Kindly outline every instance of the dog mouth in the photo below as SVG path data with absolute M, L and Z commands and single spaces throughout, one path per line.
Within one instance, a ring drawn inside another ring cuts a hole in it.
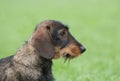
M 65 53 L 64 52 L 63 57 L 68 58 L 72 57 L 71 56 L 69 53 Z
M 63 53 L 63 55 L 62 55 L 65 60 L 64 62 L 66 62 L 68 60 L 69 61 L 75 57 L 75 56 L 70 55 L 72 54 L 67 53 Z

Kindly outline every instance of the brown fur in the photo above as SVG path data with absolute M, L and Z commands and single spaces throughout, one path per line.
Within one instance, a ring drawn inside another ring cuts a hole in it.
M 0 60 L 0 81 L 52 81 L 54 80 L 52 76 L 52 59 L 58 58 L 61 56 L 65 57 L 67 59 L 77 57 L 77 56 L 85 51 L 85 48 L 79 43 L 73 37 L 68 30 L 68 27 L 58 21 L 52 20 L 46 20 L 37 25 L 37 26 L 29 39 L 16 53 L 15 55 L 5 58 Z

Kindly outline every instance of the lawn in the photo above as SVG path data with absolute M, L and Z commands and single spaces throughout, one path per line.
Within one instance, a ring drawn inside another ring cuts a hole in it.
M 35 27 L 40 21 L 48 19 L 53 19 L 58 20 L 68 25 L 73 36 L 87 48 L 87 51 L 82 55 L 74 59 L 69 62 L 64 63 L 64 58 L 53 60 L 54 64 L 53 65 L 53 73 L 56 80 L 57 81 L 120 81 L 120 52 L 119 54 L 120 48 L 120 1 L 118 0 L 53 0 L 49 1 L 45 0 L 0 0 L 0 58 L 1 58 L 15 54 L 16 50 L 19 49 L 22 44 L 27 40 Z

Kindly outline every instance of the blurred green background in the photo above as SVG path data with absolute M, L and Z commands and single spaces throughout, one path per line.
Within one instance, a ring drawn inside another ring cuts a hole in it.
M 120 0 L 49 0 L 0 0 L 0 58 L 2 58 L 10 55 L 15 54 L 16 50 L 28 39 L 36 25 L 37 24 L 43 20 L 49 19 L 53 19 L 58 20 L 68 25 L 73 36 L 84 45 L 87 49 L 87 50 L 83 55 L 76 58 L 67 63 L 68 62 L 64 63 L 64 59 L 62 59 L 54 60 L 53 71 L 56 81 L 120 81 L 120 53 L 119 55 L 120 49 Z

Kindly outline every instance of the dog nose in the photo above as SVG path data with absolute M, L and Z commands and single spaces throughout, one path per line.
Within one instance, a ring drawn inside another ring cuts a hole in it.
M 86 47 L 85 49 L 82 45 L 80 48 L 81 52 L 82 53 L 86 51 Z

